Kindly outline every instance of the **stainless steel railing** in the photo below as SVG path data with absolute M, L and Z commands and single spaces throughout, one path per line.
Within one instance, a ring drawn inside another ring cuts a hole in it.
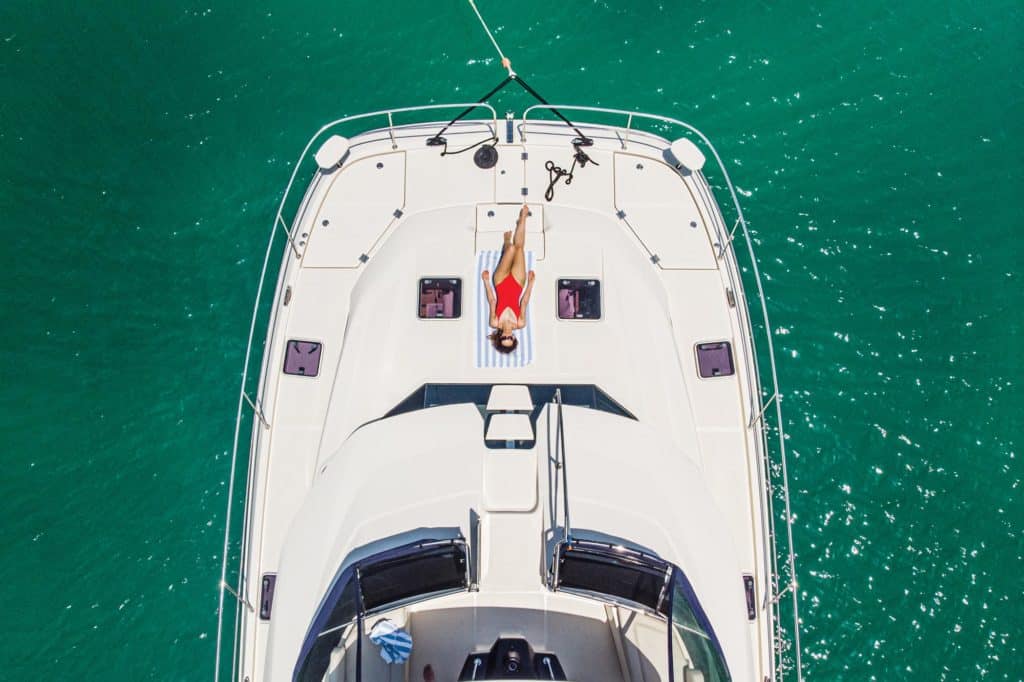
M 741 228 L 759 300 L 766 339 L 771 379 L 771 397 L 763 399 L 755 338 L 746 306 L 738 306 L 747 334 L 743 340 L 748 374 L 752 379 L 749 429 L 758 429 L 761 450 L 760 483 L 768 492 L 769 510 L 762 510 L 772 540 L 770 601 L 776 626 L 776 642 L 783 641 L 778 606 L 786 591 L 792 592 L 794 665 L 798 681 L 802 679 L 799 621 L 784 429 L 771 329 L 766 301 L 749 231 L 734 187 L 719 154 L 704 133 L 681 121 L 657 115 L 605 108 L 568 105 L 534 105 L 524 111 L 520 128 L 520 140 L 526 142 L 530 113 L 545 110 L 581 111 L 626 117 L 626 127 L 588 124 L 577 124 L 581 129 L 606 131 L 618 138 L 623 150 L 634 144 L 656 147 L 665 135 L 655 135 L 634 128 L 635 119 L 657 122 L 669 129 L 674 126 L 697 138 L 715 158 L 737 216 L 731 232 L 722 221 L 713 194 L 703 174 L 698 174 L 699 187 L 708 215 L 714 216 L 719 243 L 718 259 L 723 260 L 734 291 L 743 294 L 743 286 L 734 239 L 737 229 Z M 264 353 L 255 400 L 247 394 L 257 323 L 269 289 L 265 286 L 278 235 L 282 231 L 287 241 L 280 247 L 300 256 L 292 235 L 309 199 L 309 188 L 289 221 L 284 216 L 296 180 L 309 157 L 311 148 L 324 134 L 354 121 L 384 118 L 388 125 L 360 134 L 360 140 L 390 139 L 393 148 L 397 148 L 397 140 L 411 132 L 415 137 L 436 126 L 436 121 L 395 125 L 395 115 L 450 109 L 481 108 L 490 112 L 491 130 L 497 132 L 498 120 L 494 108 L 485 103 L 453 103 L 389 109 L 340 118 L 323 126 L 311 137 L 296 161 L 277 209 L 268 239 L 252 313 L 240 385 L 229 473 L 218 606 L 214 682 L 219 682 L 223 659 L 225 596 L 230 596 L 236 605 L 231 650 L 231 676 L 233 680 L 241 654 L 238 633 L 242 607 L 252 609 L 246 590 L 246 546 L 240 548 L 237 580 L 233 589 L 227 581 L 239 450 L 246 405 L 252 406 L 255 417 L 266 428 L 267 422 L 262 410 L 264 391 L 263 380 L 267 359 Z M 773 402 L 781 467 L 778 484 L 784 506 L 786 524 L 788 585 L 780 590 L 777 558 L 771 463 L 764 415 Z M 535 120 L 547 135 L 559 129 L 568 136 L 576 135 L 560 122 Z M 249 478 L 253 475 L 252 456 L 258 451 L 259 429 L 255 428 L 250 447 Z M 277 279 L 283 281 L 294 259 L 282 257 L 282 266 Z M 247 536 L 251 510 L 246 500 L 242 537 Z M 480 119 L 463 121 L 464 126 L 480 125 Z M 268 328 L 272 328 L 276 308 L 271 310 Z M 265 348 L 269 348 L 273 339 L 266 339 Z
M 235 677 L 239 655 L 237 636 L 242 608 L 252 608 L 246 592 L 246 547 L 240 549 L 238 576 L 234 589 L 228 582 L 228 568 L 232 537 L 232 520 L 235 503 L 234 496 L 243 421 L 246 405 L 251 405 L 256 416 L 263 425 L 267 423 L 262 411 L 264 385 L 262 381 L 266 360 L 264 356 L 260 374 L 261 380 L 254 400 L 248 396 L 247 390 L 258 318 L 267 290 L 266 286 L 269 267 L 279 232 L 283 232 L 292 251 L 298 255 L 292 233 L 305 205 L 305 198 L 289 222 L 284 214 L 296 180 L 305 163 L 314 144 L 326 133 L 354 121 L 383 118 L 388 125 L 377 130 L 391 139 L 393 147 L 396 143 L 395 130 L 437 125 L 434 121 L 395 126 L 395 115 L 454 109 L 479 108 L 489 111 L 492 130 L 497 131 L 497 114 L 493 107 L 485 103 L 452 103 L 389 109 L 343 117 L 324 125 L 310 138 L 293 166 L 289 180 L 279 203 L 268 239 L 252 311 L 240 385 L 229 473 L 218 602 L 218 619 L 216 635 L 214 681 L 219 682 L 222 670 L 224 635 L 225 601 L 228 596 L 235 602 L 235 624 L 231 648 L 231 680 Z M 244 538 L 248 527 L 250 512 L 247 500 L 242 538 Z M 286 259 L 278 279 L 283 279 L 290 258 Z M 257 450 L 255 438 L 250 447 L 251 454 Z M 470 125 L 479 125 L 480 120 L 466 122 Z M 253 468 L 250 461 L 249 477 Z
M 530 107 L 524 111 L 520 128 L 520 141 L 525 143 L 530 129 L 530 113 L 552 110 L 586 112 L 625 118 L 625 127 L 577 123 L 576 127 L 586 131 L 606 131 L 617 138 L 622 149 L 627 149 L 632 141 L 654 147 L 673 127 L 697 138 L 712 155 L 730 196 L 737 218 L 732 230 L 727 230 L 710 187 L 703 173 L 697 173 L 699 189 L 708 214 L 714 217 L 719 249 L 718 260 L 724 260 L 728 276 L 734 291 L 743 294 L 743 286 L 734 239 L 737 229 L 741 229 L 757 293 L 764 330 L 771 379 L 770 394 L 766 401 L 762 393 L 761 374 L 757 356 L 757 346 L 746 306 L 738 306 L 747 333 L 743 339 L 750 374 L 755 380 L 749 392 L 751 397 L 749 429 L 758 428 L 757 442 L 761 448 L 759 471 L 762 487 L 767 491 L 768 509 L 762 510 L 771 540 L 771 603 L 776 630 L 776 645 L 780 645 L 783 640 L 779 602 L 790 591 L 792 602 L 792 645 L 796 678 L 802 682 L 802 668 L 799 623 L 799 609 L 788 480 L 785 434 L 771 326 L 761 278 L 746 220 L 735 188 L 716 148 L 700 130 L 682 121 L 668 117 L 640 112 L 588 106 L 539 104 Z M 786 538 L 786 567 L 789 573 L 787 585 L 780 590 L 776 537 L 772 471 L 765 414 L 774 403 L 780 470 L 777 483 L 783 501 Z M 538 132 L 549 135 L 556 131 L 567 137 L 573 137 L 577 134 L 559 121 L 543 120 L 535 123 Z M 637 119 L 660 124 L 664 129 L 656 135 L 635 129 L 633 124 Z M 782 660 L 776 660 L 776 677 L 783 677 Z

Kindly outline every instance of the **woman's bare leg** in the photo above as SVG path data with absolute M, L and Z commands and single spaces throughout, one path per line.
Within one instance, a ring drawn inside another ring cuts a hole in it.
M 525 249 L 525 235 L 526 237 L 525 227 L 527 215 L 526 213 L 522 213 L 520 218 L 517 223 L 513 244 L 519 249 Z
M 525 253 L 524 249 L 514 246 L 509 250 L 514 252 L 513 261 L 511 265 L 511 275 L 515 277 L 518 282 L 521 286 L 525 284 L 527 277 Z
M 525 228 L 527 216 L 527 212 L 521 212 L 517 225 L 513 241 L 514 258 L 511 267 L 511 273 L 521 285 L 525 284 L 527 275 L 526 271 L 525 248 L 525 243 L 526 233 Z
M 493 280 L 495 285 L 505 279 L 514 270 L 514 261 L 515 253 L 518 251 L 512 243 L 512 233 L 509 231 L 504 233 L 504 247 L 500 262 L 495 269 Z

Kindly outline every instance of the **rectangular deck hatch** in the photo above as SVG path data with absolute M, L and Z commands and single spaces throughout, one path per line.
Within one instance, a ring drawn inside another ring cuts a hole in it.
M 720 342 L 704 343 L 697 344 L 695 349 L 700 377 L 705 378 L 724 376 L 732 376 L 735 372 L 731 350 L 731 344 L 725 340 Z
M 449 278 L 423 278 L 419 279 L 418 300 L 418 315 L 420 319 L 453 319 L 461 317 L 462 283 L 460 278 L 453 277 Z
M 581 319 L 596 320 L 601 318 L 601 290 L 600 281 L 596 279 L 559 279 L 557 295 L 559 319 Z
M 318 376 L 322 350 L 322 344 L 318 342 L 291 339 L 287 342 L 284 367 L 284 374 L 313 377 Z

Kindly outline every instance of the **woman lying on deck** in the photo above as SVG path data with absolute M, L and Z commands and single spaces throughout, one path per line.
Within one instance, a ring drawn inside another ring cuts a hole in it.
M 512 353 L 519 343 L 513 332 L 526 326 L 526 313 L 535 277 L 532 271 L 527 274 L 525 251 L 525 225 L 529 210 L 525 203 L 520 212 L 514 235 L 511 231 L 505 231 L 502 255 L 493 276 L 493 288 L 489 272 L 485 269 L 481 274 L 488 300 L 490 313 L 489 326 L 497 330 L 489 336 L 497 351 L 504 353 Z

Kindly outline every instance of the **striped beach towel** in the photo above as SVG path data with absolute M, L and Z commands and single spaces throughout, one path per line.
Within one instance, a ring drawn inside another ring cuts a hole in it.
M 372 642 L 380 647 L 380 655 L 387 664 L 397 664 L 404 663 L 409 657 L 412 651 L 413 641 L 411 635 L 389 620 L 385 619 L 376 623 L 372 629 L 369 637 Z
M 507 354 L 497 352 L 488 336 L 494 331 L 489 325 L 490 312 L 484 284 L 481 279 L 482 272 L 487 269 L 492 275 L 500 260 L 501 250 L 485 250 L 477 253 L 477 299 L 476 368 L 510 368 L 526 366 L 533 361 L 532 312 L 528 306 L 526 313 L 527 321 L 525 328 L 515 332 L 519 342 L 515 351 Z M 526 250 L 527 272 L 533 270 L 535 258 L 532 251 Z

